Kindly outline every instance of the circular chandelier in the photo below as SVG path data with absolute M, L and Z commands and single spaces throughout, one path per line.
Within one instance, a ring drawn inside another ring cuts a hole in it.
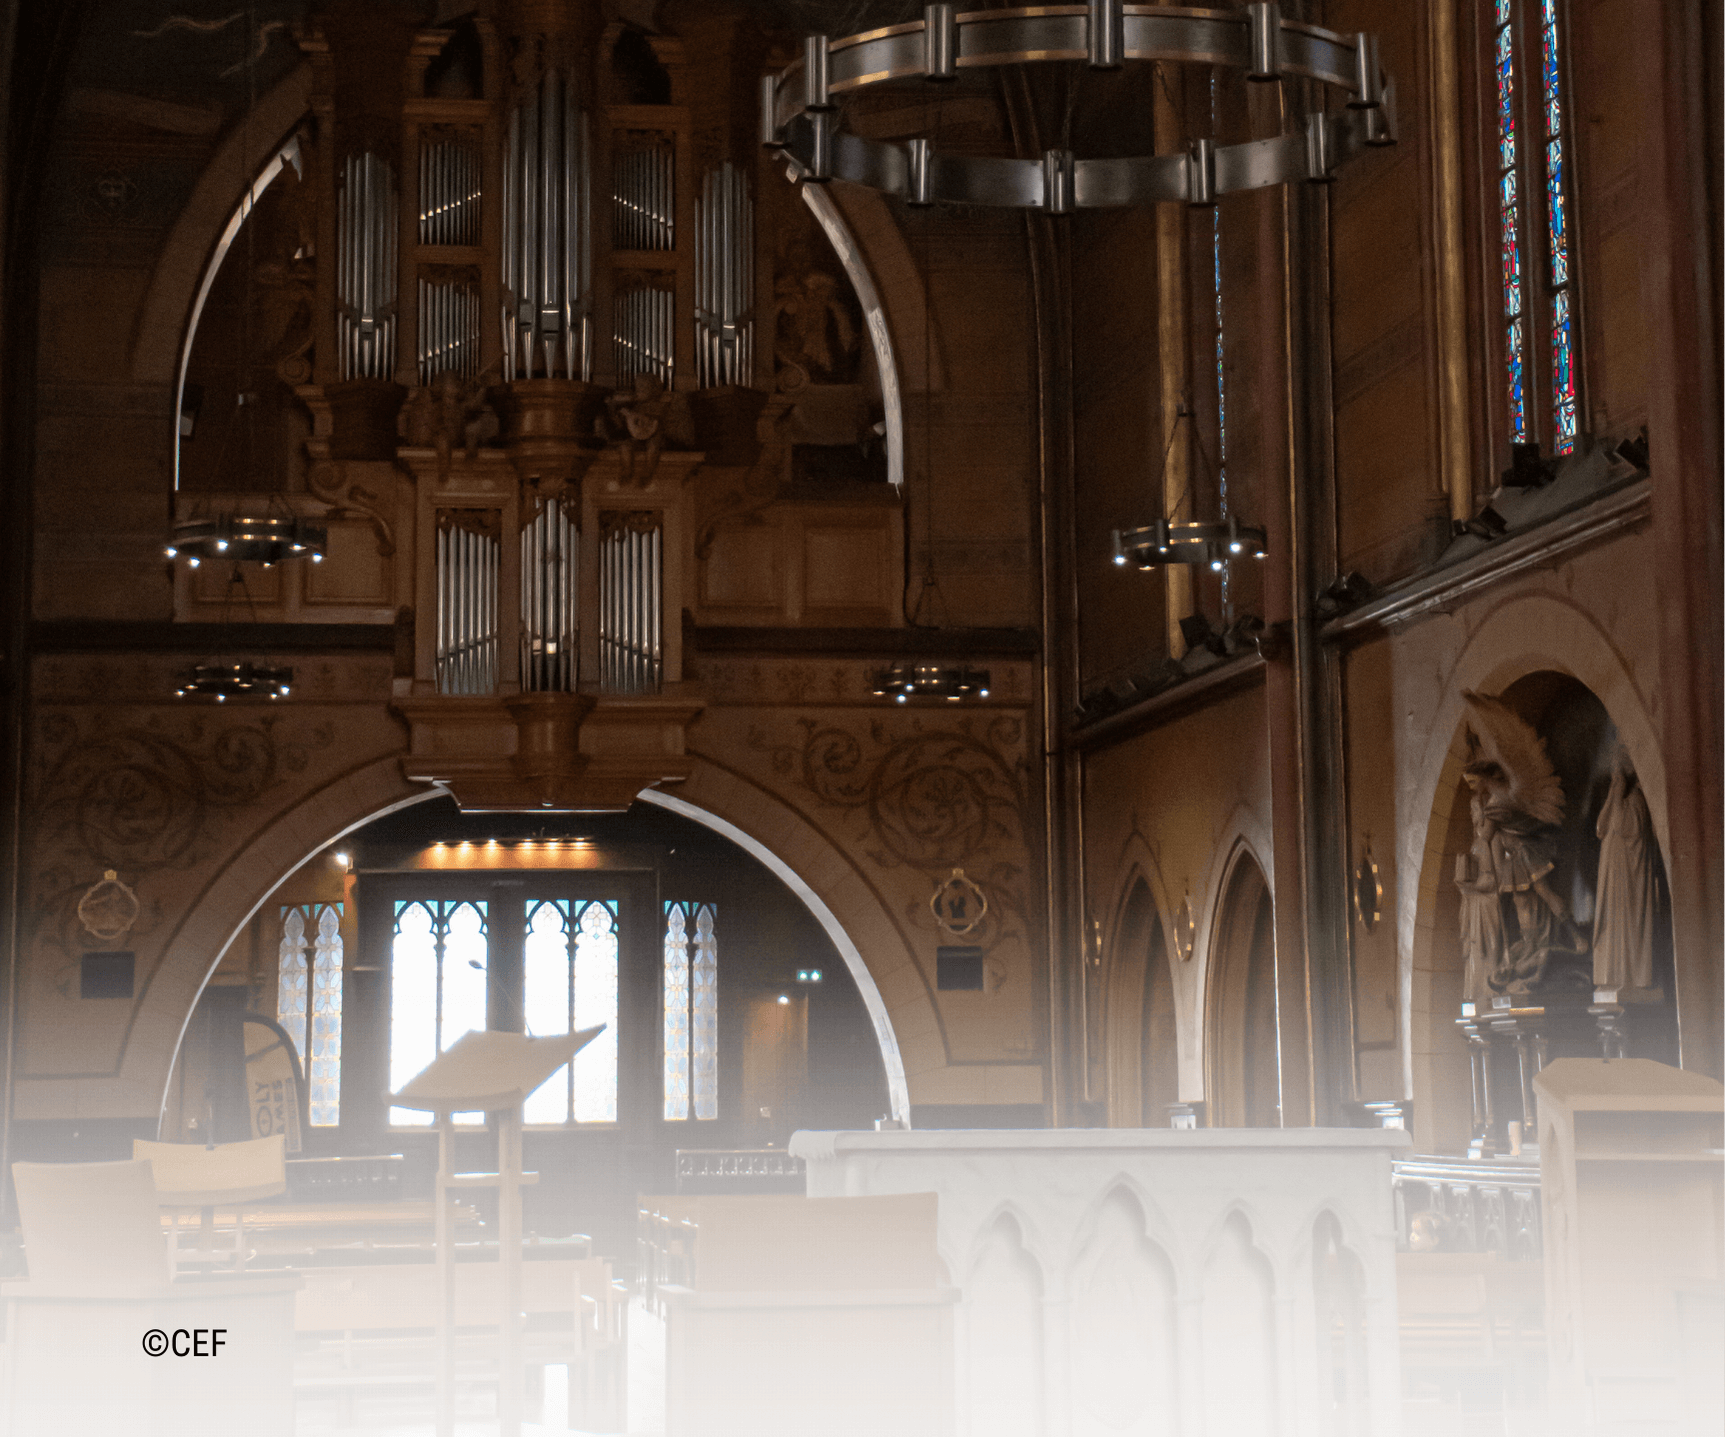
M 899 196 L 915 206 L 941 203 L 1038 209 L 1060 216 L 1081 208 L 1130 206 L 1169 201 L 1208 207 L 1224 194 L 1299 181 L 1321 182 L 1365 148 L 1395 143 L 1394 89 L 1379 66 L 1377 36 L 1364 32 L 1349 36 L 1281 17 L 1278 3 L 1248 4 L 1243 11 L 1191 10 L 1090 0 L 1082 4 L 957 13 L 953 4 L 925 5 L 924 19 L 839 39 L 809 36 L 802 60 L 762 80 L 761 141 L 784 154 L 804 181 L 843 179 Z M 1130 62 L 1168 61 L 1241 68 L 1250 80 L 1308 79 L 1347 95 L 1346 109 L 1308 114 L 1301 130 L 1229 146 L 1196 138 L 1181 152 L 1125 158 L 1080 158 L 1068 149 L 1050 149 L 1038 160 L 935 154 L 928 139 L 915 138 L 902 145 L 863 138 L 841 128 L 836 97 L 882 83 L 919 77 L 932 82 L 953 80 L 961 70 L 1041 61 L 1086 61 L 1092 69 L 1114 70 Z
M 252 516 L 229 515 L 191 518 L 174 524 L 171 541 L 165 551 L 167 558 L 185 558 L 191 567 L 198 567 L 203 560 L 254 561 L 268 567 L 287 558 L 308 557 L 314 562 L 321 562 L 327 547 L 327 528 L 298 517 Z
M 199 664 L 179 678 L 175 696 L 212 698 L 217 702 L 224 702 L 229 698 L 262 698 L 275 699 L 289 695 L 294 670 L 290 667 L 270 666 L 245 662 Z
M 1266 552 L 1266 532 L 1262 527 L 1243 525 L 1231 517 L 1223 522 L 1173 522 L 1162 518 L 1140 528 L 1113 531 L 1113 563 L 1143 569 L 1174 564 L 1207 564 L 1211 570 L 1220 572 L 1231 558 L 1264 559 Z
M 989 694 L 990 671 L 961 665 L 919 664 L 900 662 L 878 671 L 874 677 L 873 693 L 879 697 L 893 696 L 901 704 L 912 698 L 931 698 L 957 702 L 970 697 L 987 698 Z

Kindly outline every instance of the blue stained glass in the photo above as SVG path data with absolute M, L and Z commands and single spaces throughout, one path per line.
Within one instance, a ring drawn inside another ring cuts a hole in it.
M 1523 277 L 1519 231 L 1520 226 L 1516 174 L 1513 169 L 1503 175 L 1501 181 L 1501 240 L 1505 312 L 1509 317 L 1521 314 Z
M 1552 355 L 1555 423 L 1554 452 L 1560 454 L 1570 453 L 1574 448 L 1577 435 L 1577 411 L 1573 361 L 1572 327 L 1569 290 L 1558 290 L 1554 298 L 1552 338 Z
M 1510 19 L 1511 11 L 1511 0 L 1496 0 L 1496 25 L 1500 27 L 1507 25 Z
M 1518 316 L 1507 325 L 1506 342 L 1508 369 L 1511 431 L 1514 442 L 1522 443 L 1527 441 L 1523 364 L 1523 324 Z
M 1551 279 L 1552 285 L 1564 285 L 1569 279 L 1569 260 L 1567 242 L 1566 201 L 1561 140 L 1554 139 L 1547 146 L 1548 223 L 1550 243 Z
M 1498 34 L 1496 61 L 1499 100 L 1500 152 L 1500 168 L 1510 168 L 1516 163 L 1516 126 L 1514 110 L 1514 65 L 1510 30 L 1506 29 Z

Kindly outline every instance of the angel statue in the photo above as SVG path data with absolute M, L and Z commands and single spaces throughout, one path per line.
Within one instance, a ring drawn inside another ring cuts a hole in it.
M 1611 783 L 1595 827 L 1600 843 L 1594 935 L 1594 981 L 1596 988 L 1653 988 L 1652 963 L 1656 895 L 1654 857 L 1655 850 L 1650 813 L 1626 751 L 1620 744 L 1615 753 Z
M 615 445 L 620 457 L 623 485 L 644 489 L 651 484 L 664 447 L 693 448 L 695 441 L 692 417 L 686 395 L 667 390 L 658 375 L 644 371 L 635 373 L 631 388 L 616 392 L 606 400 L 607 417 L 597 421 L 598 437 Z
M 1586 952 L 1586 944 L 1573 924 L 1566 903 L 1548 883 L 1556 862 L 1552 831 L 1563 822 L 1565 806 L 1562 784 L 1536 731 L 1499 698 L 1464 690 L 1463 697 L 1469 708 L 1469 761 L 1462 772 L 1472 794 L 1477 849 L 1483 849 L 1499 894 L 1510 898 L 1520 935 L 1505 947 L 1495 972 L 1486 976 L 1494 991 L 1529 991 L 1544 982 L 1553 959 Z

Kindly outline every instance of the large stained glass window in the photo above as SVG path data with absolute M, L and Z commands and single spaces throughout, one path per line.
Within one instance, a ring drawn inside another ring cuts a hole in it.
M 1553 414 L 1552 452 L 1563 455 L 1574 451 L 1578 429 L 1574 360 L 1574 334 L 1571 310 L 1571 267 L 1564 124 L 1565 109 L 1562 96 L 1560 49 L 1556 0 L 1541 0 L 1542 81 L 1545 122 L 1545 172 L 1550 284 L 1553 292 L 1551 322 Z
M 315 1126 L 336 1126 L 340 1120 L 340 1060 L 343 978 L 343 943 L 340 932 L 341 904 L 311 904 L 283 907 L 278 964 L 277 1020 L 292 1038 L 307 1079 L 310 1123 Z M 314 936 L 308 938 L 307 923 L 313 924 Z
M 1556 456 L 1574 452 L 1579 432 L 1576 362 L 1577 337 L 1567 124 L 1558 0 L 1488 0 L 1496 99 L 1495 187 L 1502 280 L 1509 431 L 1513 443 L 1543 442 L 1548 430 L 1548 451 Z M 1535 355 L 1542 330 L 1549 338 L 1548 405 L 1541 405 Z M 1517 73 L 1536 76 L 1536 90 L 1524 99 L 1518 86 Z
M 666 903 L 662 996 L 663 1022 L 663 1115 L 666 1120 L 687 1120 L 691 1114 L 698 1120 L 716 1119 L 718 1103 L 718 1060 L 716 904 L 674 901 Z
M 397 900 L 391 946 L 389 1086 L 395 1092 L 468 1031 L 486 1028 L 489 955 L 486 903 L 475 900 Z M 431 1114 L 391 1107 L 390 1123 L 400 1126 L 425 1126 L 432 1121 Z M 456 1122 L 477 1123 L 484 1119 L 481 1113 L 456 1113 Z
M 1525 387 L 1525 288 L 1519 186 L 1520 148 L 1517 126 L 1513 0 L 1494 0 L 1496 24 L 1494 47 L 1497 94 L 1499 240 L 1501 257 L 1510 434 L 1514 443 L 1529 442 Z
M 604 1025 L 606 1030 L 527 1097 L 523 1119 L 532 1125 L 613 1122 L 617 1120 L 618 1062 L 618 904 L 616 900 L 529 899 L 525 911 L 523 1015 L 527 1031 L 534 1036 L 549 1036 Z

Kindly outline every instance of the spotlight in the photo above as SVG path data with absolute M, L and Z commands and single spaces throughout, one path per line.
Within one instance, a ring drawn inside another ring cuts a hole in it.
M 777 1003 L 780 1005 L 788 1005 L 790 1001 L 789 996 L 782 994 L 777 997 Z
M 351 868 L 351 856 L 345 852 L 337 852 L 332 855 L 334 863 L 345 871 Z

